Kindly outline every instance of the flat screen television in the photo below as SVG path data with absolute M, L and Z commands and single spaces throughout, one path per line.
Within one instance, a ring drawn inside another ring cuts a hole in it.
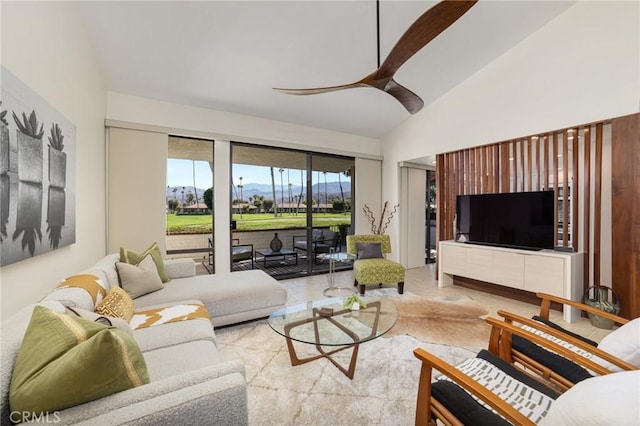
M 546 191 L 466 195 L 458 195 L 456 202 L 456 240 L 473 243 L 536 250 L 543 249 L 553 249 L 555 244 L 554 225 L 554 203 L 555 197 L 553 189 Z

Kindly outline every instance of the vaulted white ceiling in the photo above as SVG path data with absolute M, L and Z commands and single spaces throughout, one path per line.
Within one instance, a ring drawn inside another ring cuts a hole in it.
M 358 1 L 265 1 L 83 2 L 78 5 L 109 91 L 277 120 L 377 138 L 383 135 L 411 116 L 393 97 L 374 89 L 362 88 L 311 96 L 293 96 L 274 92 L 273 87 L 304 88 L 352 83 L 376 69 L 376 20 L 374 0 Z M 396 80 L 420 96 L 428 105 L 571 6 L 573 2 L 551 1 L 481 1 L 463 17 L 409 60 L 396 75 Z M 409 25 L 435 2 L 425 1 L 382 1 L 380 5 L 381 61 Z

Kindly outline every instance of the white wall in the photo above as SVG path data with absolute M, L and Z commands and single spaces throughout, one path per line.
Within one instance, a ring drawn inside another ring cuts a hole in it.
M 355 223 L 354 234 L 371 234 L 371 225 L 364 213 L 363 210 L 365 204 L 369 207 L 377 221 L 382 208 L 381 189 L 382 182 L 381 179 L 382 172 L 381 167 L 381 161 L 356 158 L 355 165 L 356 174 L 355 181 L 355 201 L 353 205 Z M 398 247 L 391 247 L 393 249 Z
M 108 158 L 107 211 L 107 252 L 116 254 L 122 246 L 138 252 L 145 250 L 152 242 L 156 242 L 162 254 L 166 252 L 166 219 L 165 215 L 168 147 L 168 138 L 167 134 L 116 128 L 108 128 Z
M 105 254 L 105 184 L 104 121 L 106 98 L 101 77 L 93 58 L 84 27 L 73 3 L 25 2 L 1 2 L 1 21 L 2 65 L 38 94 L 76 126 L 76 150 L 77 159 L 76 168 L 76 244 L 0 268 L 0 281 L 1 317 L 5 318 L 23 306 L 38 300 L 56 285 L 57 281 L 88 267 Z
M 166 127 L 174 129 L 184 129 L 188 135 L 198 135 L 193 132 L 204 132 L 210 138 L 293 148 L 298 148 L 354 156 L 358 154 L 380 157 L 380 140 L 365 137 L 272 120 L 160 101 L 116 93 L 109 91 L 107 105 L 107 118 L 113 120 Z
M 398 163 L 470 146 L 474 146 L 634 113 L 640 111 L 640 2 L 580 1 L 572 7 L 532 35 L 385 136 L 382 141 L 383 163 L 383 198 L 397 202 L 399 196 Z M 400 231 L 396 223 L 392 235 L 397 239 Z
M 400 169 L 400 206 L 397 219 L 400 229 L 400 237 L 399 242 L 400 246 L 399 255 L 400 263 L 407 268 L 414 268 L 424 266 L 425 262 L 426 230 L 426 168 L 408 163 L 403 163 Z

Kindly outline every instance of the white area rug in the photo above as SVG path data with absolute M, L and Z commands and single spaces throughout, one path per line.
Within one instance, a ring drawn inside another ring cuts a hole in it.
M 415 420 L 415 410 L 420 363 L 413 355 L 414 348 L 421 347 L 454 364 L 476 354 L 472 351 L 458 347 L 422 342 L 411 336 L 404 335 L 387 338 L 382 337 L 360 345 L 354 379 L 350 380 L 325 358 L 295 367 L 291 365 L 284 338 L 271 329 L 265 320 L 215 330 L 221 352 L 242 360 L 245 364 L 248 384 L 249 422 L 253 425 L 413 425 Z M 313 355 L 317 353 L 314 346 L 295 343 L 299 356 Z M 342 365 L 347 365 L 352 353 L 350 349 L 335 355 Z

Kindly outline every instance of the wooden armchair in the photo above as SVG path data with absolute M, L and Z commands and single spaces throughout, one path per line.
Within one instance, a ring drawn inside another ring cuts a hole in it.
M 624 352 L 624 348 L 618 348 L 615 343 L 609 344 L 618 335 L 629 336 L 623 338 L 628 344 L 636 347 L 636 354 L 640 348 L 640 333 L 632 327 L 636 324 L 624 325 L 630 323 L 627 319 L 608 313 L 600 311 L 593 307 L 559 297 L 542 293 L 538 293 L 541 303 L 540 315 L 529 319 L 501 310 L 497 312 L 505 321 L 523 328 L 538 335 L 555 342 L 570 350 L 569 356 L 563 355 L 547 348 L 543 348 L 531 341 L 518 336 L 505 335 L 496 337 L 492 344 L 500 345 L 500 339 L 508 339 L 511 349 L 508 362 L 516 362 L 562 389 L 566 390 L 574 384 L 602 373 L 595 370 L 583 368 L 573 360 L 572 355 L 576 353 L 585 354 L 600 364 L 614 370 L 634 370 L 640 368 L 637 362 L 633 362 Z M 549 311 L 551 302 L 566 304 L 610 319 L 623 326 L 606 337 L 600 345 L 584 337 L 567 330 L 549 320 Z
M 586 357 L 572 352 L 558 344 L 507 322 L 492 318 L 487 318 L 487 322 L 492 326 L 489 351 L 482 350 L 475 358 L 467 360 L 455 367 L 421 348 L 414 350 L 414 354 L 422 363 L 417 396 L 416 425 L 435 425 L 436 419 L 447 425 L 476 424 L 507 424 L 526 425 L 543 424 L 546 418 L 555 408 L 556 400 L 563 398 L 558 391 L 510 362 L 511 351 L 510 340 L 500 338 L 509 335 L 517 335 L 570 357 L 585 367 L 595 370 L 604 375 L 584 382 L 591 384 L 592 380 L 606 378 L 606 375 L 617 376 L 612 381 L 627 373 L 614 373 Z M 433 369 L 440 371 L 443 375 L 434 381 Z M 636 404 L 630 408 L 633 416 L 638 409 Z M 557 411 L 565 410 L 564 404 L 560 403 Z M 600 420 L 609 420 L 605 411 Z M 640 380 L 640 376 L 630 378 L 631 382 Z M 624 389 L 617 389 L 619 393 L 629 393 Z M 573 387 L 565 393 L 573 392 Z M 629 382 L 627 375 L 625 384 Z

